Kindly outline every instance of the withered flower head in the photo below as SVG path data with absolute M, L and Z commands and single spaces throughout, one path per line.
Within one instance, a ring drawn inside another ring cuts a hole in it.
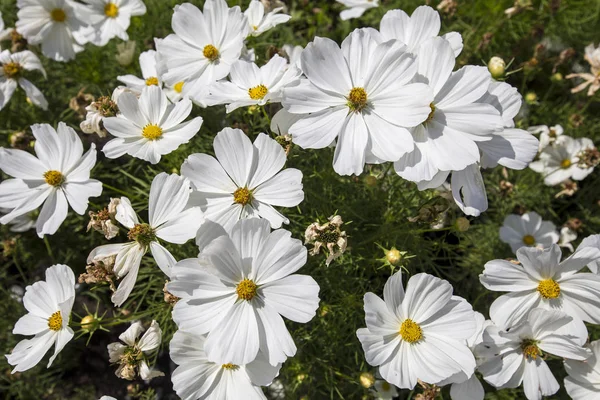
M 347 239 L 346 232 L 341 230 L 341 226 L 343 223 L 341 216 L 336 215 L 328 218 L 328 222 L 324 224 L 320 224 L 317 222 L 310 224 L 305 231 L 305 244 L 313 244 L 313 248 L 309 254 L 314 255 L 319 254 L 321 247 L 326 247 L 329 254 L 326 260 L 327 267 L 334 260 L 342 255 L 347 250 Z

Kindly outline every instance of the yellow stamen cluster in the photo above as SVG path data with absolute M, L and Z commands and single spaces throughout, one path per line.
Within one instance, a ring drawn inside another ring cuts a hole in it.
M 552 279 L 541 280 L 537 289 L 541 296 L 546 299 L 554 299 L 559 297 L 561 292 L 560 286 L 557 282 Z
M 436 108 L 434 104 L 432 103 L 430 103 L 430 108 L 431 110 L 427 118 L 424 122 L 424 124 L 426 124 L 430 122 L 433 118 L 435 113 Z
M 119 12 L 119 8 L 116 4 L 112 3 L 109 3 L 105 5 L 104 10 L 105 15 L 110 18 L 115 18 L 118 16 Z
M 268 88 L 264 85 L 260 85 L 256 86 L 249 89 L 248 92 L 251 99 L 256 100 L 260 100 L 264 98 L 267 94 L 268 92 Z
M 532 339 L 526 339 L 522 341 L 521 346 L 524 355 L 529 359 L 536 360 L 538 356 L 542 356 L 542 353 L 538 346 L 536 341 Z
M 205 58 L 212 62 L 218 60 L 220 54 L 219 53 L 218 49 L 214 46 L 210 44 L 206 45 L 203 49 L 203 54 Z
M 361 111 L 367 104 L 367 94 L 364 88 L 360 87 L 355 87 L 351 89 L 351 90 L 347 98 L 348 102 L 348 106 L 352 111 L 357 112 Z
M 246 278 L 237 285 L 236 290 L 237 295 L 238 293 L 238 298 L 243 300 L 250 301 L 256 295 L 257 285 L 251 280 Z
M 527 234 L 529 235 L 525 235 L 522 240 L 524 244 L 528 246 L 532 246 L 535 245 L 536 241 L 535 237 L 531 235 Z
M 142 136 L 150 140 L 156 140 L 162 137 L 163 132 L 162 128 L 154 124 L 148 124 L 143 128 L 142 132 Z
M 18 77 L 22 71 L 22 66 L 18 63 L 14 62 L 10 62 L 3 65 L 3 71 L 5 76 L 10 79 L 14 79 L 18 78 Z
M 240 204 L 244 206 L 248 204 L 252 201 L 252 192 L 246 187 L 242 187 L 244 188 L 239 188 L 233 193 L 235 203 Z
M 44 178 L 47 184 L 57 187 L 61 185 L 64 181 L 64 177 L 61 172 L 55 170 L 51 170 L 44 173 Z
M 234 364 L 228 363 L 222 365 L 222 368 L 228 370 L 234 370 L 234 371 L 239 369 L 239 366 Z
M 159 81 L 157 77 L 150 77 L 145 80 L 146 86 L 157 86 L 159 85 Z
M 422 330 L 419 325 L 410 319 L 405 319 L 400 328 L 399 332 L 403 340 L 409 343 L 415 343 L 421 340 L 423 336 L 422 334 Z
M 58 22 L 64 22 L 66 19 L 66 14 L 63 9 L 58 8 L 56 8 L 52 10 L 50 14 L 53 21 Z
M 62 327 L 62 316 L 60 311 L 57 311 L 52 314 L 48 320 L 48 328 L 54 331 L 59 331 Z
M 173 88 L 177 93 L 182 93 L 184 84 L 184 82 L 183 81 L 175 84 Z
M 128 238 L 131 240 L 136 241 L 142 245 L 145 246 L 149 245 L 151 242 L 156 240 L 155 231 L 147 224 L 137 224 L 129 230 L 128 234 Z
M 572 164 L 571 160 L 569 159 L 565 159 L 561 161 L 560 166 L 562 169 L 566 169 L 570 167 Z

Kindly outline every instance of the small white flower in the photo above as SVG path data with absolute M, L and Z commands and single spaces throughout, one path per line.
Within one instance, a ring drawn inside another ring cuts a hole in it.
M 550 127 L 543 125 L 539 125 L 535 126 L 532 126 L 527 129 L 529 132 L 535 135 L 539 135 L 539 151 L 541 151 L 548 146 L 553 144 L 559 137 L 563 135 L 564 131 L 563 127 L 561 125 L 557 125 Z
M 385 41 L 395 39 L 407 45 L 408 49 L 411 53 L 417 54 L 422 51 L 421 45 L 429 39 L 438 36 L 441 26 L 441 20 L 438 12 L 432 8 L 426 5 L 417 7 L 410 18 L 403 10 L 389 10 L 383 17 L 380 24 L 380 31 Z M 441 36 L 450 43 L 455 58 L 459 55 L 463 48 L 463 43 L 461 35 L 456 32 L 450 32 Z M 429 48 L 423 51 L 428 52 Z
M 9 50 L 5 50 L 0 53 L 0 110 L 6 106 L 12 97 L 15 90 L 19 85 L 24 91 L 33 104 L 45 110 L 48 108 L 48 103 L 43 94 L 37 87 L 23 76 L 25 71 L 39 70 L 46 79 L 46 73 L 38 57 L 30 51 L 22 51 L 17 53 L 11 54 Z
M 21 286 L 17 285 L 12 285 L 9 290 L 10 292 L 10 297 L 14 300 L 20 303 L 24 302 L 23 301 L 23 297 L 25 292 L 23 288 Z
M 208 93 L 206 89 L 208 85 L 227 76 L 232 66 L 240 57 L 249 28 L 247 19 L 243 14 L 238 6 L 229 8 L 225 0 L 207 0 L 202 11 L 190 3 L 186 3 L 175 6 L 172 21 L 172 26 L 174 33 L 161 40 L 155 41 L 158 53 L 158 70 L 162 72 L 162 78 L 168 85 L 172 87 L 181 82 L 186 82 L 186 86 L 190 86 L 187 90 L 194 100 L 203 106 L 203 99 Z
M 418 379 L 426 383 L 434 384 L 447 379 L 460 372 L 469 377 L 473 374 L 476 364 L 475 359 L 465 341 L 474 334 L 476 327 L 474 313 L 471 306 L 463 298 L 453 295 L 453 288 L 449 283 L 436 277 L 423 273 L 412 276 L 408 281 L 405 292 L 400 271 L 390 277 L 384 286 L 384 300 L 372 293 L 366 293 L 364 297 L 365 317 L 367 328 L 358 329 L 357 335 L 362 345 L 368 364 L 379 367 L 379 372 L 386 381 L 401 388 L 413 389 Z
M 47 367 L 50 367 L 57 355 L 74 336 L 73 330 L 68 326 L 72 308 L 75 298 L 75 277 L 72 270 L 68 266 L 59 264 L 46 269 L 46 280 L 37 282 L 32 285 L 26 287 L 26 292 L 23 298 L 23 304 L 29 313 L 20 318 L 13 329 L 13 334 L 28 335 L 36 335 L 31 339 L 25 339 L 18 343 L 6 358 L 9 364 L 15 366 L 12 373 L 25 371 L 37 365 L 52 345 L 55 345 L 54 354 L 51 356 Z
M 262 219 L 253 218 L 237 222 L 229 235 L 219 224 L 207 222 L 208 228 L 200 230 L 197 240 L 200 251 L 199 259 L 190 259 L 179 261 L 172 270 L 171 281 L 167 285 L 167 291 L 180 298 L 173 310 L 173 319 L 181 330 L 198 334 L 207 334 L 205 349 L 208 359 L 219 364 L 243 365 L 252 362 L 262 353 L 274 367 L 296 353 L 296 347 L 282 317 L 304 324 L 313 318 L 319 303 L 319 286 L 311 276 L 295 274 L 306 262 L 307 252 L 301 241 L 291 238 L 291 233 L 285 230 L 270 231 L 269 223 Z
M 379 5 L 379 0 L 335 0 L 339 3 L 349 8 L 340 12 L 340 18 L 343 20 L 358 18 L 362 16 L 366 10 L 380 6 Z
M 591 247 L 581 247 L 569 257 L 561 262 L 561 251 L 559 246 L 555 244 L 548 249 L 541 249 L 525 247 L 519 249 L 516 254 L 520 264 L 516 264 L 505 260 L 493 260 L 486 263 L 483 273 L 479 276 L 482 284 L 490 291 L 510 292 L 499 297 L 492 303 L 489 313 L 492 321 L 501 329 L 508 329 L 525 321 L 530 310 L 537 308 L 563 311 L 573 317 L 572 332 L 583 337 L 587 337 L 587 331 L 582 321 L 598 324 L 600 320 L 600 299 L 597 294 L 600 290 L 600 275 L 578 272 L 588 264 L 600 259 L 600 249 Z
M 128 41 L 117 44 L 116 49 L 117 47 L 117 54 L 115 57 L 118 63 L 122 66 L 129 66 L 133 61 L 134 56 L 136 48 L 136 42 L 132 40 L 128 40 Z
M 257 36 L 269 30 L 278 25 L 286 22 L 290 20 L 292 16 L 285 14 L 278 14 L 283 11 L 283 7 L 276 8 L 269 12 L 265 16 L 265 7 L 260 0 L 251 0 L 247 10 L 244 13 L 248 21 L 250 35 Z
M 393 385 L 389 383 L 384 380 L 376 380 L 374 384 L 375 395 L 377 400 L 391 400 L 399 395 L 397 388 Z
M 565 388 L 570 397 L 574 400 L 592 400 L 600 398 L 600 340 L 596 340 L 585 346 L 592 351 L 592 356 L 585 361 L 581 361 L 569 359 L 564 360 L 565 369 L 569 376 L 565 378 L 564 383 Z
M 17 6 L 19 10 L 17 14 L 16 30 L 31 44 L 41 44 L 42 54 L 56 61 L 69 61 L 75 58 L 76 53 L 84 50 L 81 46 L 87 41 L 85 37 L 87 24 L 82 19 L 82 5 L 70 0 L 17 0 Z
M 117 104 L 121 113 L 115 117 L 104 118 L 103 123 L 106 130 L 116 137 L 104 145 L 102 151 L 109 158 L 118 158 L 125 154 L 148 161 L 153 164 L 159 163 L 162 155 L 168 154 L 177 149 L 180 145 L 188 142 L 199 131 L 203 121 L 201 117 L 197 117 L 187 122 L 183 122 L 190 114 L 192 110 L 192 102 L 188 99 L 184 99 L 175 104 L 170 104 L 162 89 L 157 86 L 149 86 L 144 88 L 139 99 L 132 93 L 123 93 L 117 99 Z
M 75 131 L 60 121 L 57 131 L 47 124 L 38 124 L 30 126 L 37 141 L 34 147 L 37 157 L 23 150 L 0 148 L 0 167 L 6 174 L 16 178 L 4 180 L 0 185 L 0 207 L 12 209 L 10 213 L 0 218 L 0 224 L 8 224 L 15 218 L 28 213 L 42 206 L 36 225 L 36 230 L 39 237 L 56 232 L 67 216 L 69 205 L 78 214 L 83 215 L 87 208 L 89 197 L 98 197 L 102 191 L 102 183 L 94 179 L 90 179 L 90 170 L 94 167 L 96 160 L 95 144 L 91 144 L 90 149 L 84 155 L 82 143 Z
M 578 252 L 581 248 L 590 247 L 600 249 L 600 235 L 592 235 L 585 238 L 580 244 L 577 249 Z M 600 260 L 597 260 L 588 264 L 588 267 L 593 273 L 600 274 Z
M 129 229 L 128 238 L 133 241 L 127 243 L 103 245 L 96 248 L 89 254 L 87 261 L 88 265 L 97 260 L 116 255 L 114 270 L 115 275 L 119 278 L 123 278 L 117 290 L 113 295 L 111 299 L 116 306 L 121 306 L 128 297 L 134 287 L 142 257 L 150 250 L 159 268 L 169 277 L 171 268 L 176 262 L 171 253 L 159 243 L 159 239 L 169 243 L 182 244 L 194 237 L 203 220 L 201 210 L 197 207 L 186 208 L 190 195 L 189 181 L 174 174 L 159 173 L 153 180 L 150 188 L 148 213 L 149 219 L 148 223 L 140 222 L 128 198 L 122 197 L 117 207 L 116 220 Z
M 36 210 L 22 215 L 15 218 L 8 223 L 11 232 L 25 232 L 31 229 L 35 228 L 36 224 L 37 216 L 40 213 Z M 0 214 L 7 214 L 11 212 L 11 209 L 0 208 Z
M 284 88 L 299 83 L 301 71 L 294 67 L 289 67 L 286 59 L 275 54 L 267 64 L 259 68 L 256 64 L 245 61 L 237 61 L 231 68 L 230 77 L 231 81 L 219 81 L 209 87 L 210 95 L 205 101 L 207 105 L 227 104 L 226 110 L 229 113 L 240 107 L 263 104 L 281 102 Z M 258 0 L 254 2 L 261 4 Z
M 555 224 L 550 221 L 543 221 L 541 216 L 535 212 L 529 212 L 522 215 L 511 214 L 506 217 L 500 230 L 500 237 L 501 241 L 510 245 L 513 252 L 524 246 L 544 248 L 548 248 L 559 241 L 560 236 L 556 228 Z
M 132 16 L 140 16 L 146 14 L 146 7 L 142 0 L 83 0 L 87 5 L 81 13 L 87 18 L 85 19 L 93 28 L 92 34 L 89 37 L 91 43 L 98 46 L 105 46 L 112 38 L 117 37 L 125 41 L 130 40 L 127 31 L 130 24 L 130 20 Z
M 207 220 L 217 222 L 229 231 L 238 220 L 255 217 L 265 218 L 274 229 L 281 227 L 282 223 L 289 223 L 288 219 L 276 210 L 273 206 L 284 207 L 295 207 L 304 200 L 302 181 L 302 172 L 293 168 L 282 169 L 286 161 L 285 152 L 281 145 L 263 133 L 259 134 L 254 143 L 239 129 L 225 128 L 216 135 L 213 143 L 216 158 L 205 154 L 191 154 L 181 166 L 181 173 L 190 180 L 194 189 L 194 201 L 201 206 Z
M 545 184 L 549 186 L 555 186 L 568 179 L 580 181 L 593 172 L 594 168 L 585 166 L 579 165 L 582 153 L 586 150 L 594 150 L 595 148 L 592 140 L 587 138 L 580 138 L 576 139 L 563 135 L 556 140 L 553 146 L 546 146 L 541 152 L 538 161 L 533 162 L 529 165 L 531 169 L 543 175 Z
M 560 239 L 558 243 L 559 246 L 562 247 L 569 249 L 572 253 L 574 250 L 573 245 L 570 243 L 576 240 L 578 235 L 577 235 L 576 231 L 573 230 L 567 226 L 565 226 L 561 228 L 560 233 Z
M 294 46 L 290 44 L 285 44 L 281 47 L 284 50 L 288 57 L 289 64 L 298 68 L 301 69 L 301 56 L 304 49 L 303 47 L 298 45 Z
M 495 326 L 489 326 L 484 333 L 483 341 L 476 349 L 477 355 L 485 360 L 478 368 L 487 382 L 497 388 L 516 388 L 522 384 L 527 400 L 541 400 L 543 396 L 550 396 L 558 391 L 559 385 L 545 361 L 543 356 L 543 352 L 562 357 L 577 360 L 584 360 L 591 355 L 591 350 L 581 347 L 587 337 L 587 330 L 583 336 L 568 329 L 571 317 L 560 311 L 551 311 L 537 308 L 532 310 L 529 314 L 528 319 L 508 332 L 504 332 Z
M 152 50 L 147 50 L 149 51 L 142 52 L 139 57 L 139 62 L 143 79 L 139 78 L 134 75 L 130 75 L 118 76 L 117 79 L 123 83 L 139 96 L 145 87 L 152 86 L 157 86 L 162 88 L 162 82 L 157 71 L 157 66 L 156 51 Z

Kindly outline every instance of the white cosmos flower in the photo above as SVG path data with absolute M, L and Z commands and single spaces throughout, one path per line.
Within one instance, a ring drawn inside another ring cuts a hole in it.
M 80 45 L 86 44 L 85 31 L 88 24 L 82 20 L 81 9 L 82 5 L 70 0 L 17 0 L 17 6 L 19 10 L 17 14 L 16 30 L 31 44 L 41 44 L 42 54 L 56 61 L 69 61 L 75 58 L 76 53 L 84 50 Z
M 572 242 L 576 240 L 578 235 L 576 231 L 572 229 L 567 226 L 563 226 L 560 231 L 560 238 L 558 242 L 558 246 L 566 248 L 572 252 L 575 251 L 573 247 Z
M 495 291 L 510 292 L 497 298 L 490 307 L 490 319 L 501 329 L 508 329 L 525 321 L 530 310 L 538 307 L 551 310 L 561 310 L 573 317 L 572 332 L 585 336 L 586 329 L 582 321 L 598 324 L 600 320 L 600 275 L 578 272 L 588 264 L 600 259 L 600 249 L 591 247 L 581 247 L 569 257 L 561 262 L 561 251 L 559 246 L 555 244 L 548 249 L 541 249 L 525 247 L 519 249 L 516 253 L 519 264 L 503 260 L 493 260 L 486 263 L 483 273 L 479 276 L 481 282 L 488 290 Z
M 575 139 L 564 134 L 555 141 L 553 146 L 546 146 L 540 154 L 539 159 L 529 165 L 531 169 L 543 175 L 545 184 L 549 186 L 555 186 L 568 179 L 580 181 L 592 173 L 594 168 L 579 165 L 583 151 L 596 149 L 592 140 L 587 138 L 581 138 Z
M 367 328 L 358 329 L 357 335 L 362 345 L 368 364 L 379 367 L 379 372 L 386 381 L 401 388 L 413 389 L 418 379 L 426 383 L 435 384 L 461 372 L 470 378 L 475 368 L 475 359 L 465 341 L 474 334 L 476 327 L 474 313 L 470 304 L 460 297 L 452 295 L 453 289 L 449 283 L 434 276 L 422 273 L 412 276 L 408 281 L 405 292 L 400 271 L 389 278 L 384 288 L 384 300 L 372 293 L 366 293 L 364 297 L 365 317 Z
M 558 391 L 559 385 L 545 361 L 544 353 L 576 360 L 583 360 L 591 356 L 591 350 L 581 347 L 587 337 L 587 332 L 582 336 L 569 330 L 569 323 L 573 319 L 562 311 L 538 309 L 532 310 L 529 314 L 528 319 L 508 332 L 504 332 L 495 326 L 489 326 L 484 333 L 483 341 L 476 349 L 477 355 L 485 360 L 478 368 L 487 382 L 497 388 L 516 388 L 522 384 L 527 400 L 541 400 L 543 396 L 550 396 Z
M 563 127 L 561 125 L 557 125 L 550 127 L 543 125 L 539 125 L 535 126 L 530 126 L 527 131 L 535 135 L 539 135 L 539 149 L 540 153 L 546 146 L 554 144 L 557 138 L 563 135 L 564 131 Z
M 441 20 L 438 12 L 432 8 L 426 5 L 417 7 L 410 18 L 403 10 L 389 10 L 383 17 L 380 24 L 380 31 L 383 36 L 384 40 L 396 39 L 407 45 L 409 52 L 416 54 L 423 52 L 427 52 L 431 49 L 424 49 L 420 46 L 429 39 L 438 36 L 441 26 Z M 450 43 L 454 56 L 457 57 L 461 52 L 463 48 L 463 43 L 461 35 L 456 32 L 449 32 L 441 37 Z
M 86 19 L 93 29 L 92 33 L 89 37 L 90 42 L 98 46 L 105 46 L 112 38 L 117 37 L 124 41 L 130 40 L 127 31 L 130 24 L 130 20 L 132 16 L 140 16 L 146 13 L 146 7 L 142 0 L 83 0 L 87 5 L 82 12 Z
M 379 7 L 379 0 L 335 0 L 339 3 L 349 8 L 340 12 L 340 18 L 343 20 L 358 18 L 363 15 L 365 11 L 369 9 Z
M 585 346 L 592 351 L 592 356 L 584 361 L 565 359 L 564 362 L 565 369 L 569 376 L 565 378 L 564 383 L 565 388 L 570 397 L 574 400 L 594 400 L 600 398 L 600 340 L 596 340 Z
M 109 355 L 109 362 L 120 365 L 115 372 L 117 377 L 129 380 L 133 380 L 139 375 L 143 380 L 147 381 L 159 376 L 164 376 L 164 373 L 150 368 L 147 362 L 147 356 L 153 352 L 159 347 L 162 337 L 162 331 L 158 323 L 153 320 L 149 328 L 145 332 L 142 323 L 139 321 L 133 322 L 129 328 L 118 337 L 124 343 L 116 342 L 110 343 L 107 347 Z M 144 332 L 143 337 L 139 338 L 142 332 Z
M 39 70 L 46 79 L 46 73 L 38 57 L 30 51 L 22 51 L 17 53 L 11 54 L 9 50 L 5 50 L 0 53 L 0 62 L 1 66 L 0 71 L 0 110 L 7 105 L 17 87 L 20 86 L 24 91 L 33 104 L 45 110 L 48 108 L 48 103 L 43 94 L 37 87 L 23 76 L 25 71 Z
M 203 99 L 207 94 L 206 87 L 216 81 L 224 78 L 229 74 L 231 67 L 240 57 L 249 28 L 247 20 L 238 6 L 229 8 L 225 0 L 206 0 L 203 11 L 191 4 L 187 3 L 175 6 L 172 22 L 172 26 L 174 33 L 156 42 L 159 64 L 158 69 L 163 72 L 162 78 L 169 86 L 173 86 L 180 82 L 187 82 L 190 86 L 188 92 L 193 99 L 202 105 Z
M 269 385 L 278 374 L 281 364 L 274 366 L 270 365 L 264 354 L 259 353 L 253 362 L 243 365 L 238 365 L 230 363 L 216 363 L 209 360 L 205 351 L 207 339 L 204 335 L 178 330 L 174 335 L 170 343 L 170 356 L 174 363 L 178 364 L 172 375 L 173 387 L 178 396 L 185 400 L 237 400 L 241 399 L 254 400 L 267 400 L 260 387 Z
M 543 221 L 541 216 L 535 212 L 529 212 L 522 215 L 511 214 L 506 217 L 500 230 L 500 237 L 501 241 L 510 245 L 513 252 L 524 246 L 544 248 L 549 248 L 554 244 L 558 243 L 560 236 L 556 228 L 555 224 L 550 221 Z
M 47 367 L 50 367 L 57 355 L 74 336 L 73 330 L 68 326 L 72 308 L 75 298 L 75 277 L 72 270 L 68 266 L 59 264 L 52 266 L 46 270 L 46 280 L 37 282 L 32 285 L 26 287 L 26 292 L 23 298 L 23 303 L 28 313 L 18 320 L 13 330 L 13 334 L 28 335 L 36 335 L 32 338 L 20 341 L 6 358 L 9 364 L 15 366 L 12 373 L 25 371 L 37 365 L 52 345 L 55 345 L 54 353 L 50 358 Z
M 212 105 L 221 104 L 227 104 L 226 110 L 229 113 L 240 107 L 281 102 L 284 88 L 297 84 L 302 72 L 293 66 L 289 66 L 286 59 L 275 54 L 265 65 L 259 68 L 256 64 L 245 61 L 238 61 L 232 66 L 230 74 L 230 81 L 220 81 L 213 84 L 209 88 L 210 96 L 206 98 L 206 104 Z M 258 0 L 255 2 L 261 4 Z
M 319 286 L 311 276 L 295 274 L 306 262 L 308 252 L 300 240 L 293 239 L 290 232 L 282 229 L 271 232 L 268 222 L 262 219 L 253 218 L 237 222 L 229 235 L 217 224 L 207 221 L 205 229 L 200 230 L 197 240 L 200 251 L 199 258 L 180 261 L 172 270 L 171 280 L 166 287 L 169 292 L 180 298 L 173 311 L 173 319 L 181 330 L 198 334 L 207 334 L 205 349 L 208 359 L 218 364 L 244 365 L 254 361 L 261 351 L 271 365 L 275 366 L 296 353 L 296 346 L 284 323 L 282 316 L 295 322 L 306 323 L 314 317 L 319 301 Z
M 252 36 L 258 36 L 278 25 L 286 22 L 290 20 L 292 16 L 285 14 L 279 14 L 283 9 L 283 7 L 276 8 L 269 12 L 265 16 L 265 7 L 260 0 L 251 0 L 247 10 L 244 13 L 248 21 L 249 27 L 249 31 Z
M 35 228 L 37 216 L 40 213 L 36 210 L 31 212 L 20 216 L 15 218 L 9 223 L 11 232 L 25 232 L 31 229 Z M 11 212 L 12 209 L 0 208 L 0 214 L 7 214 Z
M 271 120 L 270 127 L 271 131 L 279 135 L 289 135 L 289 130 L 293 124 L 300 120 L 304 115 L 302 114 L 290 114 L 286 109 L 281 109 L 273 116 Z
M 206 219 L 219 223 L 229 231 L 238 220 L 255 217 L 265 218 L 274 229 L 281 227 L 282 223 L 289 223 L 288 219 L 276 210 L 273 206 L 284 207 L 295 207 L 304 200 L 302 181 L 302 172 L 294 168 L 282 169 L 286 161 L 285 152 L 281 145 L 263 133 L 259 134 L 254 143 L 239 129 L 225 128 L 216 135 L 213 143 L 216 159 L 206 154 L 191 154 L 181 166 L 181 173 L 191 181 L 194 191 L 194 201 L 202 207 Z
M 142 52 L 139 57 L 139 62 L 143 78 L 139 78 L 134 75 L 130 75 L 118 76 L 117 79 L 123 83 L 134 92 L 135 92 L 139 95 L 146 86 L 155 86 L 162 87 L 163 84 L 157 71 L 157 60 L 156 56 L 157 54 L 155 50 L 147 50 L 149 51 Z
M 114 270 L 115 275 L 122 280 L 111 299 L 116 306 L 121 306 L 131 293 L 136 281 L 142 257 L 150 250 L 155 261 L 159 268 L 169 277 L 171 268 L 176 262 L 171 253 L 159 243 L 159 239 L 169 243 L 182 244 L 194 237 L 203 220 L 201 210 L 197 207 L 186 208 L 190 195 L 189 180 L 173 174 L 160 173 L 153 180 L 150 188 L 148 214 L 148 223 L 140 222 L 128 198 L 122 197 L 117 207 L 116 220 L 129 229 L 128 236 L 131 242 L 99 246 L 90 253 L 87 260 L 88 264 L 97 259 L 102 259 L 116 255 Z
M 332 166 L 339 175 L 359 175 L 363 170 L 365 162 L 396 161 L 404 154 L 413 150 L 413 139 L 408 129 L 425 121 L 431 110 L 429 106 L 433 98 L 430 88 L 421 83 L 411 83 L 417 71 L 417 64 L 413 56 L 407 53 L 403 44 L 393 40 L 383 43 L 378 32 L 372 29 L 357 29 L 346 38 L 340 47 L 330 39 L 317 37 L 302 52 L 302 70 L 308 79 L 303 79 L 299 85 L 285 89 L 283 103 L 287 111 L 294 114 L 308 114 L 289 129 L 295 143 L 304 148 L 324 148 L 338 138 Z
M 600 249 L 600 235 L 592 235 L 583 239 L 579 246 L 577 250 L 587 247 L 591 247 L 593 248 Z M 588 264 L 588 267 L 593 273 L 600 274 L 600 260 L 592 262 Z
M 104 145 L 102 151 L 109 158 L 118 158 L 125 154 L 148 161 L 153 164 L 159 163 L 162 155 L 168 154 L 177 149 L 180 145 L 188 142 L 199 131 L 203 121 L 201 117 L 196 117 L 187 122 L 183 122 L 190 114 L 192 110 L 192 102 L 188 99 L 184 99 L 175 104 L 170 104 L 162 89 L 157 86 L 148 86 L 143 89 L 139 100 L 134 94 L 126 92 L 117 97 L 117 104 L 121 113 L 115 117 L 104 118 L 103 123 L 106 130 L 111 134 L 116 137 Z
M 373 386 L 375 392 L 374 394 L 378 400 L 391 400 L 399 394 L 396 386 L 392 385 L 384 380 L 376 380 Z
M 4 180 L 0 185 L 0 207 L 12 209 L 12 211 L 0 219 L 1 224 L 10 223 L 13 219 L 28 213 L 42 206 L 36 225 L 36 230 L 39 237 L 55 233 L 66 218 L 69 206 L 79 215 L 83 215 L 87 208 L 89 197 L 98 197 L 102 191 L 102 183 L 94 179 L 90 179 L 90 172 L 96 161 L 96 152 L 94 143 L 84 155 L 82 143 L 73 129 L 60 121 L 57 131 L 48 124 L 37 124 L 30 126 L 36 140 L 34 149 L 37 157 L 23 150 L 0 148 L 0 167 L 6 174 L 15 178 Z

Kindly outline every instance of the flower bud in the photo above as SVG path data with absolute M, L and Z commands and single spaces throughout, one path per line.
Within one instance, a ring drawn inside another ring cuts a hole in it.
M 386 251 L 386 259 L 390 264 L 394 266 L 398 266 L 399 265 L 402 258 L 402 256 L 401 252 L 394 247 L 393 246 L 390 250 Z
M 504 77 L 505 73 L 506 64 L 504 60 L 502 58 L 494 56 L 495 57 L 492 57 L 488 63 L 488 69 L 494 79 L 500 79 Z
M 362 372 L 359 379 L 361 384 L 364 388 L 370 388 L 375 382 L 375 378 L 373 374 L 368 372 Z

